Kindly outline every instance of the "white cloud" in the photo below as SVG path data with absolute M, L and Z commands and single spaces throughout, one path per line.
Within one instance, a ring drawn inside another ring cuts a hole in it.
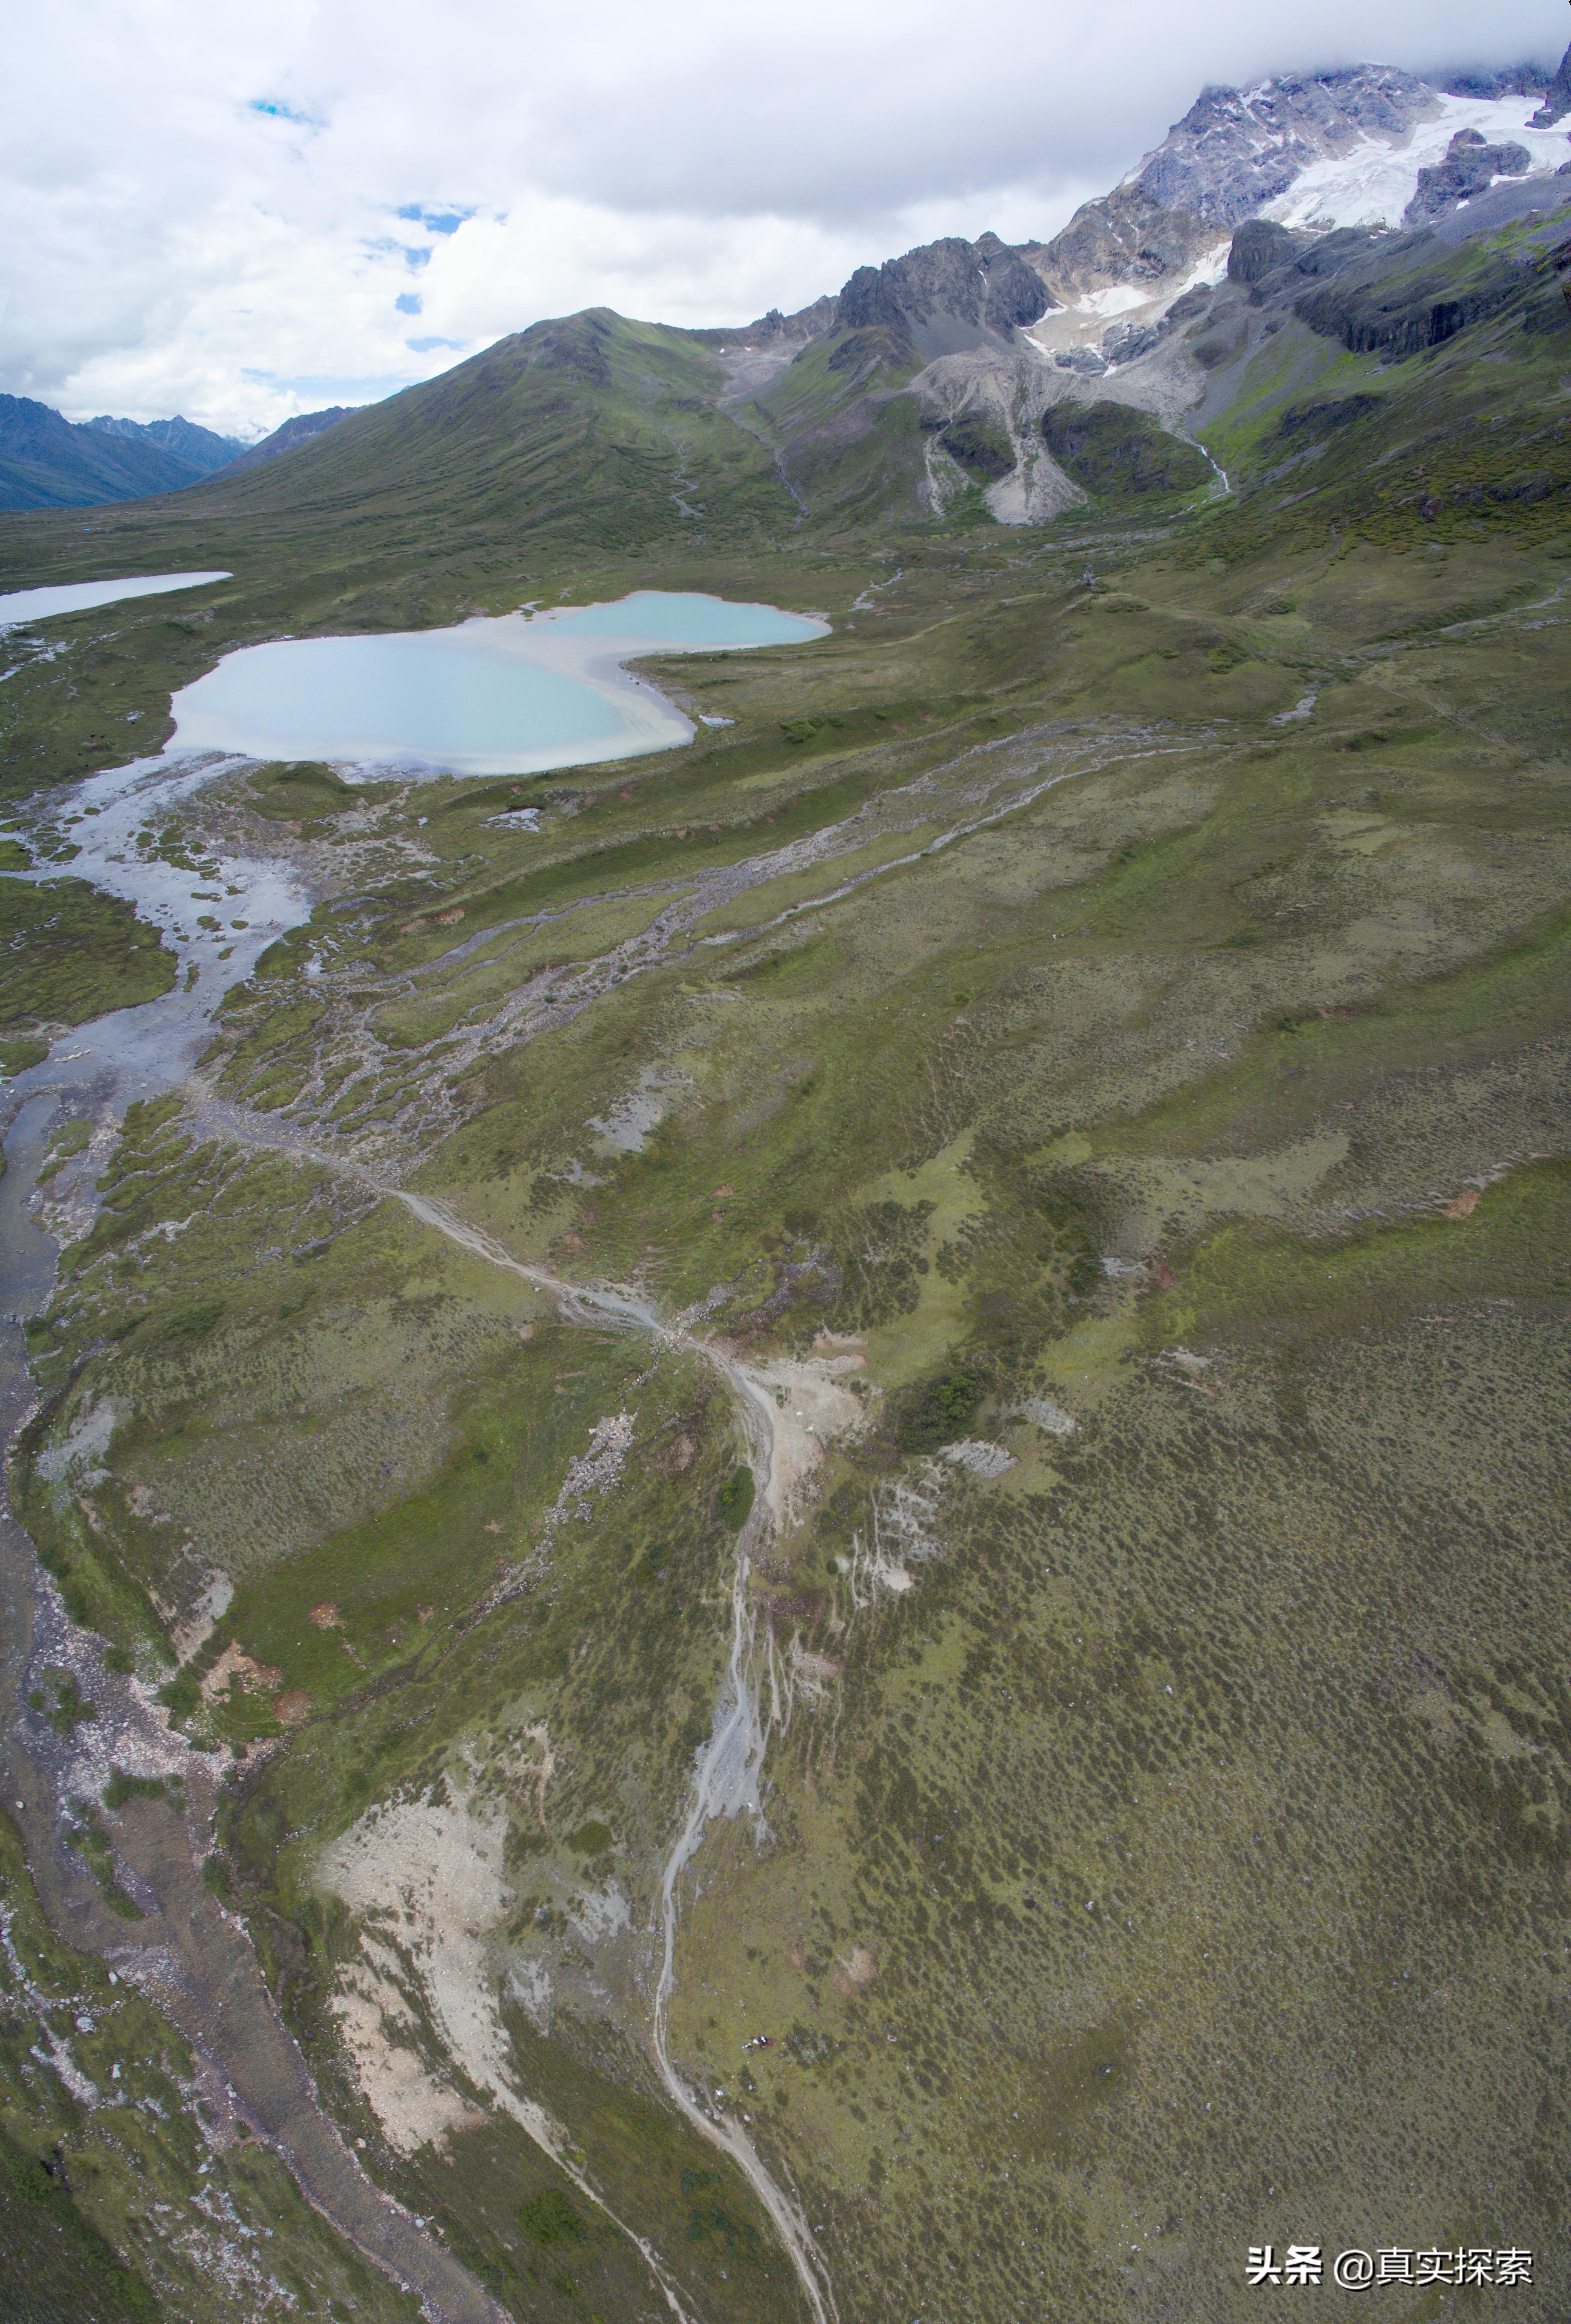
M 60 404 L 74 418 L 108 410 L 150 419 L 178 410 L 216 427 L 271 426 L 292 410 L 385 392 L 537 318 L 597 302 L 682 324 L 737 322 L 837 287 L 849 272 L 940 232 L 1049 233 L 1159 138 L 1204 84 L 1377 57 L 1414 69 L 1557 55 L 1564 14 L 1547 0 L 1504 0 L 1483 32 L 1463 0 L 1292 0 L 1269 13 L 1242 0 L 1199 0 L 1181 14 L 1153 0 L 1105 0 L 1096 10 L 990 0 L 961 12 L 942 0 L 812 0 L 750 16 L 719 0 L 601 0 L 593 10 L 455 0 L 439 14 L 405 0 L 54 0 L 11 20 L 0 116 L 7 241 L 0 260 L 0 387 Z

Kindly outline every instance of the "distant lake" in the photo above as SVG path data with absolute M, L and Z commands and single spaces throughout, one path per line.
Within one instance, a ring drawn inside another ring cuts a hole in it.
M 654 687 L 619 666 L 637 655 L 660 651 L 714 651 L 806 642 L 828 634 L 828 624 L 758 604 L 734 604 L 704 595 L 642 591 L 612 604 L 474 620 L 445 630 L 280 641 L 238 650 L 172 699 L 177 729 L 169 750 L 218 750 L 264 759 L 316 759 L 343 764 L 466 774 L 526 773 L 662 750 L 690 740 L 694 726 Z
M 85 610 L 122 600 L 207 586 L 234 577 L 227 571 L 201 571 L 152 576 L 128 577 L 92 582 L 44 586 L 0 595 L 0 629 L 54 615 Z

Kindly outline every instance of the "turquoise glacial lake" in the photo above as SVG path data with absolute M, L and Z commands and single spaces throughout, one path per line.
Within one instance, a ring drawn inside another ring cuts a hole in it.
M 227 571 L 199 571 L 152 576 L 133 576 L 85 583 L 49 586 L 0 595 L 0 628 L 11 627 L 54 615 L 85 610 L 126 599 L 167 593 L 210 585 L 234 577 Z
M 219 751 L 263 759 L 317 759 L 343 766 L 466 774 L 526 773 L 664 750 L 691 739 L 694 728 L 654 687 L 622 666 L 648 652 L 714 652 L 808 642 L 829 634 L 826 622 L 756 604 L 736 604 L 700 594 L 643 591 L 612 604 L 473 619 L 448 630 L 284 641 L 241 650 L 172 698 L 177 728 L 170 751 Z

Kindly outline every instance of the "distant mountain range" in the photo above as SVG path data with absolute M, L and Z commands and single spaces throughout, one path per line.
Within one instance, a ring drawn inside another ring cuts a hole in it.
M 102 415 L 84 424 L 89 428 L 128 441 L 153 446 L 178 463 L 204 476 L 225 466 L 247 448 L 243 439 L 216 434 L 180 417 L 141 424 L 128 419 Z
M 179 418 L 143 423 L 105 414 L 83 424 L 69 422 L 56 410 L 34 400 L 0 394 L 0 510 L 83 506 L 133 500 L 179 490 L 234 467 L 252 467 L 289 451 L 348 416 L 350 406 L 296 417 L 253 447 Z
M 1210 87 L 1112 191 L 1085 203 L 1056 236 L 1010 246 L 995 235 L 944 238 L 854 273 L 837 293 L 730 330 L 675 330 L 591 310 L 505 338 L 441 377 L 355 414 L 342 406 L 293 419 L 252 448 L 179 419 L 144 424 L 106 417 L 76 426 L 40 403 L 0 395 L 0 508 L 78 506 L 145 497 L 255 470 L 357 418 L 326 459 L 290 468 L 284 501 L 333 483 L 402 477 L 421 494 L 456 460 L 453 486 L 464 502 L 523 455 L 523 439 L 492 440 L 516 398 L 533 407 L 541 374 L 570 376 L 595 404 L 593 426 L 617 430 L 619 455 L 642 438 L 620 367 L 657 344 L 673 370 L 718 356 L 730 382 L 714 401 L 721 443 L 739 426 L 768 448 L 776 478 L 803 511 L 814 493 L 839 500 L 877 434 L 889 454 L 885 486 L 937 514 L 966 483 L 984 485 L 992 515 L 1016 523 L 1051 516 L 1073 487 L 1034 447 L 1046 407 L 1068 393 L 1122 402 L 1171 428 L 1182 413 L 1214 415 L 1234 376 L 1197 328 L 1199 313 L 1225 281 L 1235 231 L 1254 220 L 1282 229 L 1305 277 L 1359 264 L 1401 271 L 1415 236 L 1442 243 L 1545 204 L 1545 180 L 1571 173 L 1571 49 L 1556 70 L 1533 65 L 1429 82 L 1385 65 L 1270 78 L 1246 90 Z M 896 452 L 892 396 L 913 401 L 920 412 Z M 633 507 L 642 473 L 621 480 L 618 505 Z M 589 477 L 579 517 L 599 494 Z M 696 371 L 687 390 L 710 401 Z

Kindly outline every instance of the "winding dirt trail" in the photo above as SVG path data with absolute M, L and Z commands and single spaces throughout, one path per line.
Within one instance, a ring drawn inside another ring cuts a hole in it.
M 309 2200 L 372 2262 L 417 2293 L 433 2324 L 503 2324 L 502 2310 L 405 2209 L 368 2179 L 317 2099 L 301 2054 L 272 2007 L 250 1945 L 198 1882 L 184 1826 L 147 1811 L 126 1819 L 125 1855 L 159 1904 L 130 1946 L 119 1923 L 99 1929 L 81 1882 L 32 1856 L 35 1872 L 58 1923 L 74 1917 L 73 1941 L 109 1954 L 178 2021 L 195 2047 L 218 2068 L 242 2109 L 280 2154 Z M 207 1098 L 192 1108 L 206 1127 L 250 1149 L 288 1153 L 348 1176 L 380 1199 L 399 1201 L 423 1226 L 547 1295 L 568 1324 L 646 1335 L 671 1351 L 696 1357 L 716 1373 L 739 1408 L 755 1480 L 755 1505 L 739 1538 L 731 1595 L 731 1632 L 724 1686 L 710 1739 L 699 1762 L 686 1820 L 661 1870 L 660 1960 L 650 2045 L 665 2089 L 684 2119 L 741 2170 L 776 2228 L 816 2324 L 838 2324 L 828 2273 L 800 2206 L 775 2181 L 738 2118 L 708 2113 L 672 2064 L 666 2038 L 683 1879 L 713 1818 L 746 1812 L 761 1821 L 759 1784 L 768 1729 L 752 1682 L 755 1624 L 749 1585 L 755 1546 L 770 1526 L 778 1413 L 769 1387 L 724 1351 L 659 1314 L 624 1286 L 574 1283 L 521 1260 L 439 1199 L 387 1185 L 351 1161 L 310 1148 L 273 1123 Z M 60 1619 L 38 1580 L 32 1545 L 21 1528 L 0 1519 L 0 1552 L 16 1614 L 32 1598 L 34 1618 L 7 1624 L 21 1674 L 40 1629 Z M 37 1246 L 35 1305 L 47 1286 L 46 1240 L 25 1216 L 24 1200 L 43 1150 L 43 1107 L 0 1195 L 0 1245 L 31 1239 Z M 18 1330 L 10 1325 L 0 1351 L 0 1379 L 13 1425 L 32 1399 Z M 611 2217 L 642 2253 L 673 2315 L 690 2324 L 675 2286 L 646 2241 L 623 2223 L 596 2190 L 567 2165 L 582 2193 Z M 52 1825 L 51 1790 L 12 1737 L 6 1774 L 19 1793 L 36 1792 L 34 1832 Z M 105 1703 L 125 1690 L 102 1675 L 94 1685 Z M 133 1725 L 148 1714 L 129 1702 L 120 1706 Z
M 179 1088 L 198 1120 L 243 1147 L 290 1153 L 354 1180 L 375 1199 L 397 1199 L 427 1228 L 542 1291 L 569 1324 L 624 1330 L 704 1363 L 724 1384 L 744 1428 L 755 1484 L 754 1506 L 737 1544 L 726 1678 L 683 1825 L 662 1867 L 659 1896 L 660 1966 L 650 2026 L 651 2052 L 669 2098 L 694 2130 L 731 2159 L 775 2224 L 815 2324 L 839 2324 L 829 2275 L 800 2205 L 776 2181 L 737 2115 L 711 2110 L 672 2063 L 667 2035 L 684 1884 L 712 1820 L 746 1813 L 762 1827 L 761 1778 L 769 1728 L 754 1688 L 755 1621 L 749 1586 L 755 1550 L 777 1520 L 791 1484 L 818 1457 L 815 1432 L 766 1379 L 620 1286 L 574 1284 L 519 1260 L 440 1200 L 409 1192 L 346 1157 L 312 1148 L 299 1131 L 195 1091 L 188 1078 L 211 1029 L 212 993 L 234 980 L 214 969 L 214 985 L 197 994 L 191 974 L 160 1001 L 95 1021 L 72 1048 L 21 1079 L 29 1167 L 11 1172 L 0 1234 L 14 1276 L 32 1225 L 23 1213 L 55 1101 L 110 1078 L 120 1100 Z M 364 2173 L 317 2098 L 303 2056 L 276 2014 L 250 1943 L 197 1881 L 188 1833 L 140 1807 L 124 1818 L 124 1852 L 157 1907 L 142 1925 L 140 1966 L 125 1960 L 124 1930 L 107 1928 L 73 1866 L 41 1839 L 55 1825 L 54 1771 L 35 1765 L 8 1717 L 3 1754 L 16 1798 L 26 1798 L 34 1875 L 56 1924 L 159 1987 L 158 1998 L 227 2081 L 237 2103 L 281 2155 L 311 2202 L 375 2264 L 415 2291 L 433 2324 L 500 2324 L 501 2311 L 469 2273 Z M 869 844 L 891 816 L 900 831 L 928 820 L 932 777 L 925 774 L 846 823 L 691 881 L 643 936 L 614 952 L 544 1012 L 532 982 L 485 1029 L 488 1039 L 527 1038 L 554 1017 L 569 1018 L 610 983 L 657 964 L 678 933 L 706 947 L 739 942 L 742 930 L 697 931 L 703 915 L 747 890 Z M 1113 751 L 1128 757 L 1132 740 L 1046 730 L 979 745 L 964 753 L 969 809 L 927 843 L 848 874 L 814 899 L 785 907 L 751 933 L 779 927 L 989 826 Z M 0 1593 L 7 1616 L 0 1695 L 9 1706 L 27 1661 L 56 1630 L 60 1660 L 76 1639 L 20 1528 L 0 1520 Z M 125 1683 L 94 1667 L 94 1693 L 153 1756 L 168 1738 Z M 304 898 L 268 889 L 271 865 L 225 857 L 262 901 L 249 917 L 289 925 L 302 916 Z M 96 779 L 109 808 L 135 821 L 151 808 L 146 764 L 139 761 Z M 19 1333 L 0 1328 L 0 1401 L 22 1415 L 32 1398 Z M 675 2315 L 683 2310 L 655 2255 L 640 2246 Z M 181 789 L 198 788 L 216 770 L 208 765 L 180 772 Z
M 348 1157 L 313 1148 L 301 1129 L 216 1100 L 188 1078 L 211 1029 L 212 991 L 195 995 L 190 977 L 160 1001 L 94 1022 L 73 1049 L 24 1077 L 17 1097 L 43 1108 L 23 1142 L 38 1149 L 6 1182 L 14 1274 L 30 1223 L 22 1213 L 54 1101 L 110 1076 L 119 1099 L 179 1089 L 197 1121 L 243 1148 L 292 1154 L 353 1180 L 377 1200 L 396 1199 L 428 1229 L 539 1289 L 570 1324 L 636 1333 L 705 1364 L 725 1385 L 745 1432 L 756 1488 L 753 1509 L 737 1544 L 726 1678 L 683 1824 L 660 1871 L 660 1963 L 650 2025 L 650 2049 L 666 2093 L 684 2120 L 743 2172 L 786 2246 L 814 2324 L 839 2324 L 828 2273 L 800 2205 L 771 2175 L 738 2115 L 712 2110 L 684 2081 L 670 2058 L 668 2026 L 684 1881 L 713 1819 L 745 1813 L 762 1827 L 761 1778 L 769 1730 L 754 1687 L 755 1620 L 749 1586 L 755 1550 L 778 1519 L 793 1480 L 813 1467 L 820 1439 L 777 1387 L 621 1286 L 574 1284 L 520 1260 L 438 1199 L 409 1192 Z M 416 2290 L 434 2324 L 497 2324 L 501 2313 L 476 2282 L 362 2171 L 316 2096 L 302 2056 L 276 2014 L 250 1944 L 196 1881 L 187 1834 L 163 1831 L 151 1810 L 126 1819 L 126 1846 L 159 1908 L 143 1930 L 170 1966 L 161 1999 L 286 2162 L 311 2202 L 375 2264 Z M 678 936 L 706 950 L 740 942 L 743 929 L 699 930 L 702 918 L 744 892 L 929 822 L 935 777 L 928 772 L 842 824 L 686 882 L 648 930 L 549 994 L 533 979 L 468 1042 L 475 1053 L 568 1019 L 610 985 L 658 964 Z M 788 905 L 747 932 L 756 936 L 823 908 L 1003 821 L 1069 777 L 1107 761 L 1183 748 L 1180 738 L 1051 726 L 973 746 L 954 763 L 967 788 L 935 837 L 845 873 L 813 898 Z M 65 1660 L 69 1629 L 20 1528 L 0 1522 L 0 1591 L 14 1649 L 0 1658 L 0 1701 L 11 1705 L 24 1665 L 52 1623 Z M 95 1904 L 71 1865 L 35 1838 L 29 1852 L 52 1918 L 96 1950 L 124 1944 L 124 1932 L 94 1927 Z M 54 1785 L 50 1771 L 32 1764 L 7 1716 L 4 1753 L 15 1797 L 30 1799 L 29 1838 L 53 1829 Z M 152 1718 L 121 1682 L 95 1668 L 94 1693 L 132 1732 Z M 19 1333 L 0 1326 L 0 1360 L 19 1416 L 32 1399 Z M 148 807 L 142 761 L 102 778 L 126 813 Z M 299 919 L 303 899 L 280 894 L 260 918 Z M 682 2314 L 674 2289 L 648 2249 L 644 2253 L 673 2312 Z M 271 867 L 234 859 L 237 875 L 262 881 Z M 201 767 L 180 778 L 194 788 L 214 771 Z
M 659 1315 L 650 1305 L 624 1286 L 574 1283 L 511 1255 L 499 1240 L 439 1199 L 387 1185 L 352 1163 L 280 1137 L 270 1123 L 256 1124 L 239 1109 L 207 1100 L 197 1109 L 207 1125 L 243 1143 L 291 1153 L 351 1177 L 367 1190 L 403 1204 L 417 1220 L 466 1251 L 531 1285 L 552 1299 L 564 1321 L 582 1326 L 646 1333 L 670 1351 L 695 1356 L 719 1376 L 736 1405 L 746 1434 L 755 1485 L 754 1506 L 739 1538 L 731 1595 L 731 1633 L 724 1688 L 708 1743 L 699 1761 L 687 1817 L 662 1869 L 660 1897 L 661 1962 L 651 2025 L 651 2048 L 664 2087 L 684 2119 L 740 2169 L 779 2234 L 816 2324 L 839 2324 L 829 2273 L 800 2204 L 776 2182 L 737 2116 L 707 2112 L 672 2064 L 666 2033 L 680 1914 L 680 1885 L 712 1820 L 745 1812 L 761 1822 L 760 1779 L 768 1731 L 752 1680 L 756 1625 L 749 1585 L 755 1546 L 772 1525 L 771 1495 L 781 1412 L 767 1383 L 721 1349 Z M 584 2183 L 582 2191 L 608 2209 L 594 2190 Z M 672 2291 L 656 2266 L 668 2301 Z
M 770 1524 L 770 1491 L 775 1462 L 776 1407 L 766 1386 L 727 1353 L 678 1326 L 663 1323 L 649 1305 L 621 1286 L 575 1285 L 513 1258 L 494 1238 L 466 1222 L 442 1202 L 399 1189 L 383 1189 L 419 1220 L 470 1252 L 518 1276 L 553 1298 L 565 1321 L 646 1332 L 674 1351 L 694 1355 L 716 1372 L 734 1398 L 747 1435 L 755 1489 L 753 1508 L 739 1538 L 731 1596 L 731 1633 L 724 1693 L 697 1769 L 687 1819 L 663 1868 L 660 1895 L 662 1956 L 651 2026 L 652 2051 L 666 2090 L 686 2121 L 740 2168 L 776 2228 L 817 2324 L 834 2324 L 838 2315 L 826 2267 L 801 2207 L 774 2179 L 738 2117 L 707 2112 L 675 2070 L 669 2054 L 666 2021 L 675 1983 L 675 1950 L 680 1915 L 679 1886 L 713 1818 L 746 1812 L 761 1821 L 759 1782 L 768 1734 L 752 1680 L 755 1619 L 749 1586 L 754 1546 Z

